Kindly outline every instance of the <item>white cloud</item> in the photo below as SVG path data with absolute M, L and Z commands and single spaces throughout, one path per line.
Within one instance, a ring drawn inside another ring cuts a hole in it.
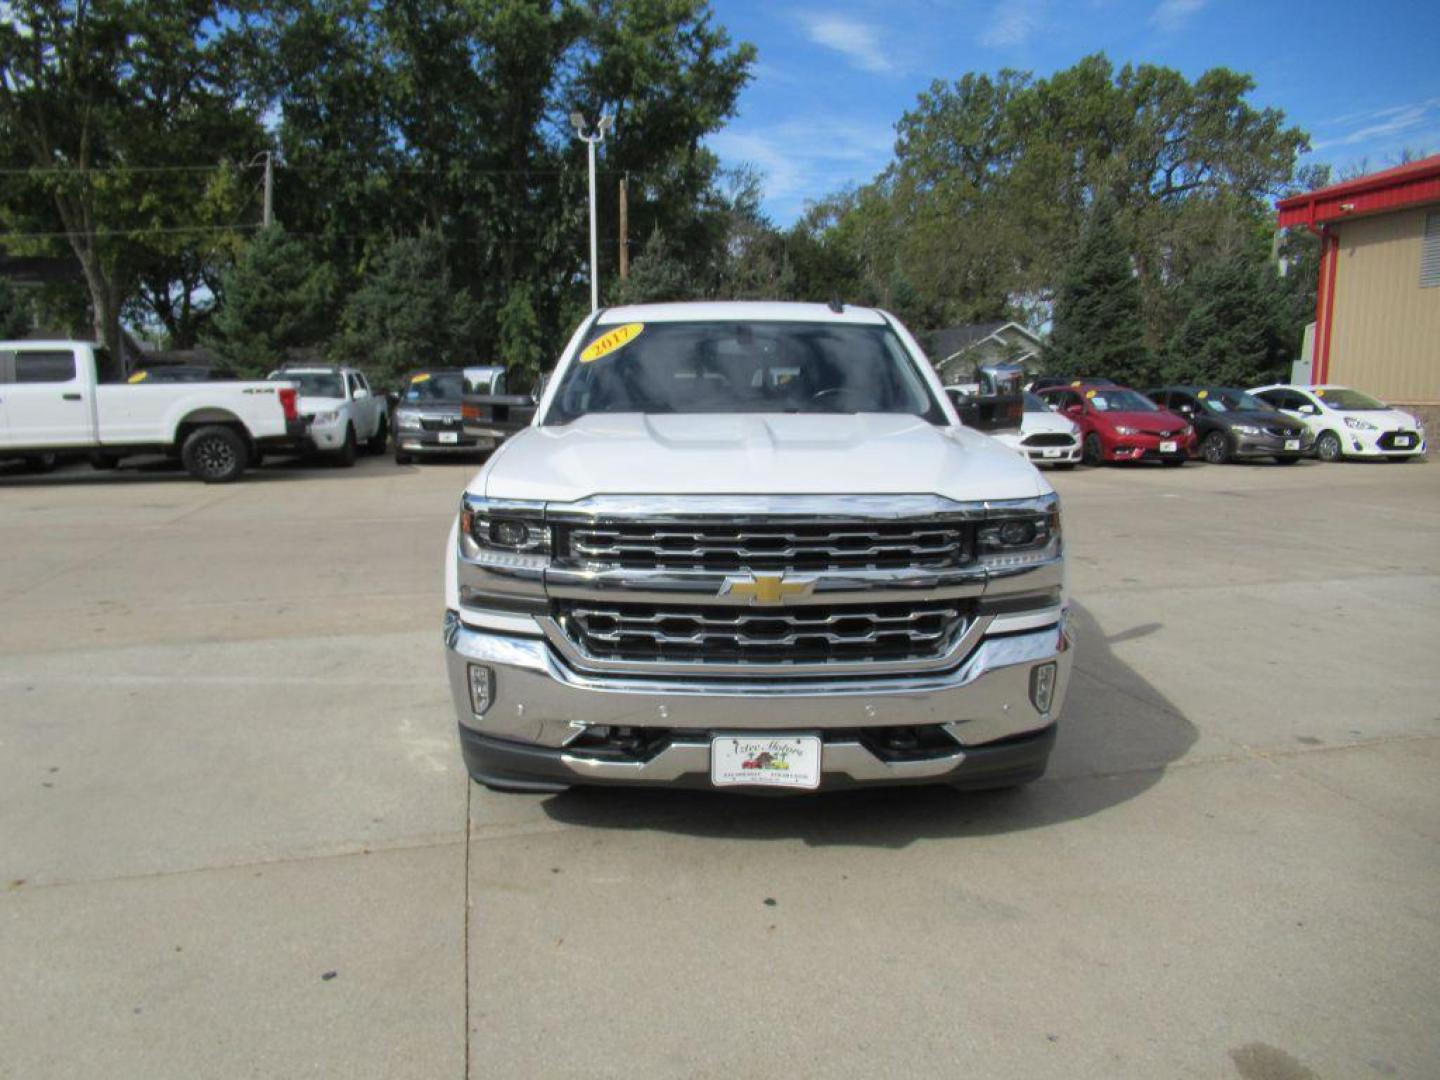
M 986 26 L 979 39 L 981 44 L 990 48 L 1009 48 L 1025 44 L 1041 25 L 1041 12 L 1034 0 L 1003 0 L 992 11 Z
M 837 117 L 814 117 L 748 129 L 734 123 L 706 139 L 708 144 L 728 166 L 748 162 L 764 173 L 764 201 L 767 211 L 783 226 L 802 213 L 805 202 L 832 194 L 849 185 L 869 181 L 887 165 L 893 152 L 894 134 L 890 124 L 863 123 Z
M 1164 32 L 1172 32 L 1180 30 L 1190 19 L 1208 4 L 1210 0 L 1161 0 L 1150 17 L 1150 22 Z
M 1419 129 L 1428 129 L 1440 120 L 1440 97 L 1365 112 L 1349 114 L 1335 119 L 1325 126 L 1331 133 L 1312 142 L 1312 150 L 1317 151 L 1342 147 L 1375 145 L 1379 149 L 1386 149 L 1381 144 L 1387 142 L 1393 143 L 1415 135 Z
M 881 75 L 896 70 L 896 64 L 885 52 L 882 46 L 882 31 L 876 26 L 843 15 L 815 12 L 808 12 L 799 16 L 811 41 L 842 54 L 858 69 Z

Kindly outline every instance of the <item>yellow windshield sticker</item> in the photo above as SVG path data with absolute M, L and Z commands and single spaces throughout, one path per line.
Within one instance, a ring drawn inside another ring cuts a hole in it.
M 1202 390 L 1198 392 L 1198 399 L 1204 400 L 1208 398 L 1208 390 Z
M 631 323 L 619 326 L 596 339 L 582 351 L 579 358 L 581 362 L 590 362 L 601 358 L 619 349 L 640 335 L 644 328 L 643 323 Z
M 1080 380 L 1074 380 L 1070 385 L 1075 388 L 1079 388 L 1082 384 Z
M 129 377 L 128 382 L 132 384 L 140 383 L 146 379 L 148 375 L 148 372 L 143 370 L 134 373 Z
M 1094 399 L 1096 396 L 1096 391 L 1093 389 L 1087 391 L 1085 395 L 1086 399 Z
M 1323 397 L 1325 394 L 1325 388 L 1317 388 L 1314 392 L 1317 397 Z
M 423 373 L 412 376 L 411 381 L 412 385 L 430 380 L 432 375 L 428 373 Z

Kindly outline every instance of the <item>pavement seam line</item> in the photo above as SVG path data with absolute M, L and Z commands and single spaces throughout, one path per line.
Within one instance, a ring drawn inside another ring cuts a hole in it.
M 462 953 L 464 968 L 464 1005 L 463 1012 L 464 1034 L 464 1058 L 463 1075 L 466 1080 L 471 1078 L 471 996 L 470 973 L 470 914 L 471 908 L 470 885 L 471 878 L 470 869 L 472 820 L 472 804 L 474 784 L 467 772 L 465 779 L 466 788 L 465 813 L 466 817 L 465 834 L 465 853 L 463 861 L 464 882 L 463 893 L 464 909 L 462 923 L 464 939 Z

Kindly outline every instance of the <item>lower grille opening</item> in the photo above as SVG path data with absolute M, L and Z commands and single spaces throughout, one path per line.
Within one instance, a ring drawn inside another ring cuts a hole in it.
M 928 760 L 953 754 L 959 746 L 941 724 L 828 729 L 820 732 L 823 745 L 858 742 L 883 762 L 892 763 Z M 622 762 L 648 762 L 676 741 L 707 742 L 714 733 L 705 730 L 658 727 L 596 725 L 586 729 L 582 735 L 566 746 L 566 752 L 594 759 Z

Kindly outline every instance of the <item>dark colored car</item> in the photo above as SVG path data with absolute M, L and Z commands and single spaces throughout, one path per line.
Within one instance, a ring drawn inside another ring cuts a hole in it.
M 462 414 L 462 399 L 479 385 L 490 386 L 497 377 L 503 381 L 504 369 L 488 368 L 430 368 L 413 371 L 404 378 L 393 413 L 395 460 L 397 464 L 407 464 L 419 456 L 473 454 L 493 449 L 496 440 L 467 433 L 464 429 Z
M 1125 387 L 1083 384 L 1079 386 L 1053 387 L 1040 391 L 1038 396 L 1080 426 L 1082 441 L 1082 461 L 1088 465 L 1099 465 L 1105 462 L 1156 461 L 1174 467 L 1183 465 L 1196 447 L 1194 427 L 1182 417 L 1160 408 L 1139 392 Z
M 1270 458 L 1280 464 L 1291 464 L 1314 452 L 1314 439 L 1302 422 L 1286 416 L 1262 400 L 1240 389 L 1231 387 L 1190 385 L 1166 387 L 1148 392 L 1157 405 L 1188 419 L 1195 427 L 1201 455 L 1212 465 L 1243 459 Z

